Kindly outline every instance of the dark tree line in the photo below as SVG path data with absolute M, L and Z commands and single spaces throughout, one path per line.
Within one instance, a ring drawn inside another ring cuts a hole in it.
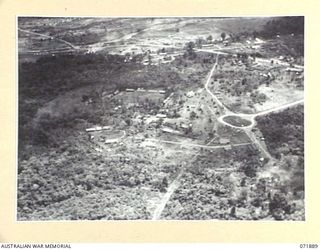
M 294 108 L 286 110 L 280 113 L 272 113 L 266 116 L 260 117 L 257 118 L 258 126 L 265 138 L 267 142 L 268 148 L 273 156 L 280 157 L 279 149 L 285 144 L 290 151 L 303 157 L 304 149 L 304 117 L 303 106 L 299 106 Z
M 271 38 L 277 35 L 288 35 L 293 33 L 294 34 L 299 34 L 303 35 L 304 33 L 304 17 L 302 16 L 293 16 L 289 17 L 281 17 L 275 18 L 267 22 L 267 23 L 264 27 L 264 28 L 260 33 L 259 31 L 259 35 L 264 37 L 267 38 Z

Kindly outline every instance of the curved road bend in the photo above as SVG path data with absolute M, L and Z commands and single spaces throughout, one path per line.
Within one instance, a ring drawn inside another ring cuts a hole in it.
M 165 195 L 161 199 L 152 216 L 152 220 L 157 220 L 160 218 L 163 211 L 166 205 L 175 191 L 180 185 L 180 179 L 185 171 L 185 166 L 183 166 L 180 171 L 178 175 L 175 179 L 169 186 Z M 220 107 L 224 109 L 227 115 L 238 115 L 231 111 L 227 108 L 225 106 L 210 90 L 208 86 L 212 77 L 213 73 L 216 68 L 218 64 L 218 58 L 220 53 L 218 51 L 217 55 L 216 60 L 208 76 L 205 86 L 206 91 L 207 91 Z M 256 138 L 254 134 L 251 130 L 251 126 L 244 128 L 242 128 L 246 133 L 251 141 L 255 144 L 266 157 L 272 159 L 270 154 L 261 144 Z M 256 116 L 263 115 L 268 113 L 277 111 L 303 102 L 303 100 L 295 102 L 278 107 L 265 111 L 260 112 L 256 114 L 249 115 L 253 121 Z M 200 152 L 199 152 L 191 159 L 190 163 L 198 156 Z M 176 142 L 168 141 L 163 142 L 175 144 L 181 144 Z M 208 145 L 216 138 L 211 139 L 205 146 L 209 147 Z M 226 125 L 231 125 L 225 123 L 221 118 L 221 120 L 217 119 Z M 248 117 L 245 113 L 241 115 Z M 208 106 L 212 113 L 213 110 Z M 191 146 L 195 146 L 195 144 Z M 240 127 L 235 127 L 238 128 Z
M 251 141 L 257 146 L 260 151 L 264 153 L 265 157 L 272 159 L 271 155 L 270 154 L 261 144 L 257 139 L 251 129 L 254 124 L 254 118 L 253 115 L 251 119 L 252 123 L 251 126 L 246 126 L 246 128 L 233 126 L 231 124 L 227 123 L 222 119 L 220 119 L 218 117 L 218 121 L 223 124 L 229 126 L 237 128 L 243 129 Z M 220 107 L 224 109 L 225 113 L 226 114 L 222 116 L 222 118 L 225 116 L 230 115 L 238 115 L 228 109 L 210 90 L 208 86 L 214 71 L 218 63 L 218 58 L 219 54 L 217 54 L 216 62 L 215 63 L 209 75 L 206 83 L 205 86 L 206 91 L 208 92 Z M 208 106 L 212 113 L 213 110 Z
M 253 114 L 243 114 L 239 113 L 227 114 L 220 116 L 218 119 L 219 122 L 230 127 L 244 129 L 252 128 L 255 124 L 255 119 L 256 117 L 265 115 L 270 113 L 274 113 L 285 109 L 296 105 L 302 104 L 304 102 L 304 99 L 303 99 L 289 103 L 276 107 L 272 108 Z M 250 125 L 241 127 L 233 125 L 229 123 L 224 121 L 224 118 L 231 115 L 234 116 L 236 116 L 251 121 L 251 123 Z
M 156 220 L 160 219 L 162 213 L 166 205 L 175 191 L 180 185 L 180 179 L 184 173 L 186 168 L 186 166 L 182 166 L 180 171 L 178 175 L 175 179 L 169 186 L 165 195 L 161 198 L 160 202 L 154 211 L 153 215 L 152 216 L 152 220 Z M 208 76 L 207 80 L 205 84 L 205 88 L 206 90 L 219 105 L 227 111 L 229 111 L 228 110 L 209 89 L 208 86 L 213 74 L 213 73 L 217 66 L 218 62 L 218 57 L 220 53 L 216 53 L 217 55 L 216 60 Z M 200 154 L 200 150 L 199 152 L 188 162 L 191 162 Z M 207 146 L 216 138 L 212 138 L 206 145 Z
M 219 54 L 217 54 L 215 62 L 208 76 L 207 80 L 205 84 L 205 89 L 211 96 L 220 107 L 224 109 L 228 110 L 220 100 L 210 91 L 209 87 L 208 87 L 212 77 L 213 73 L 215 70 L 218 64 Z

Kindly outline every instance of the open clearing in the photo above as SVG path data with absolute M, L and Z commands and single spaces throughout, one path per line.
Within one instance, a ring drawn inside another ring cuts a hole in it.
M 19 121 L 18 220 L 152 220 L 166 219 L 207 220 L 304 220 L 304 165 L 303 116 L 304 90 L 303 43 L 300 18 L 265 17 L 239 18 L 38 18 L 19 18 Z M 290 22 L 294 22 L 297 35 L 290 30 Z
M 223 118 L 224 121 L 234 126 L 239 127 L 246 127 L 252 124 L 252 122 L 242 118 L 238 116 L 237 116 L 229 115 L 231 116 L 227 116 Z

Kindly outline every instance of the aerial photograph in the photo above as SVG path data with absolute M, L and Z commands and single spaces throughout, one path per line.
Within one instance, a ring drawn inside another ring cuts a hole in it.
M 129 220 L 201 220 L 268 221 L 305 221 L 304 112 L 304 16 L 184 17 L 64 17 L 18 16 L 17 21 L 17 120 L 18 132 L 16 221 Z

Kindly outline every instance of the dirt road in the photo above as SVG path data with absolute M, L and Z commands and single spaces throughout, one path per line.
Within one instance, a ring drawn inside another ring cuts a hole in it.
M 222 108 L 228 113 L 229 113 L 228 110 L 220 100 L 211 92 L 209 88 L 209 84 L 211 80 L 213 73 L 215 70 L 218 64 L 219 54 L 217 54 L 215 63 L 214 64 L 207 78 L 207 80 L 205 84 L 205 89 L 218 105 Z
M 215 50 L 203 49 L 195 49 L 195 51 L 200 52 L 205 52 L 210 53 L 217 54 L 220 55 L 218 54 L 224 55 L 228 55 L 228 53 L 223 52 Z
M 266 158 L 273 159 L 273 158 L 268 151 L 255 136 L 251 129 L 255 124 L 255 117 L 259 116 L 274 112 L 278 112 L 279 111 L 298 104 L 303 103 L 304 100 L 297 101 L 267 110 L 254 114 L 237 114 L 229 110 L 211 91 L 208 86 L 211 80 L 213 74 L 218 64 L 219 54 L 222 53 L 211 52 L 217 54 L 216 60 L 207 78 L 205 85 L 205 89 L 218 105 L 223 109 L 224 115 L 218 118 L 218 121 L 223 124 L 229 126 L 239 129 L 243 129 L 251 141 L 260 151 Z M 183 166 L 175 180 L 170 184 L 166 192 L 159 203 L 154 212 L 152 218 L 153 220 L 157 220 L 161 218 L 161 215 L 166 205 L 175 191 L 180 185 L 180 180 L 185 171 L 186 167 Z M 247 119 L 251 121 L 251 125 L 244 127 L 238 127 L 228 123 L 223 120 L 224 116 L 225 117 L 229 115 L 238 116 L 242 118 Z M 205 145 L 169 141 L 152 139 L 146 139 L 152 141 L 159 141 L 165 143 L 175 144 L 183 146 L 199 147 L 215 149 L 225 147 L 223 146 L 208 146 L 215 138 Z M 252 143 L 243 143 L 234 145 L 235 146 L 239 146 L 251 144 Z M 197 157 L 200 152 L 199 152 L 188 162 L 191 162 Z M 212 113 L 214 111 L 208 106 Z
M 179 188 L 180 184 L 180 180 L 183 175 L 184 174 L 186 169 L 186 165 L 182 165 L 178 175 L 177 176 L 174 181 L 172 181 L 168 187 L 166 192 L 162 198 L 154 211 L 153 215 L 152 216 L 152 220 L 159 220 L 161 217 L 161 215 L 166 205 L 175 191 Z M 195 158 L 200 154 L 200 151 L 199 151 L 187 162 L 192 163 Z M 214 138 L 207 143 L 209 144 L 216 138 Z
M 218 119 L 219 122 L 227 126 L 239 129 L 247 129 L 251 128 L 255 126 L 255 121 L 256 117 L 265 115 L 271 113 L 275 113 L 285 109 L 291 107 L 301 104 L 305 101 L 304 100 L 303 98 L 302 100 L 300 100 L 282 105 L 277 107 L 266 110 L 253 114 L 241 114 L 237 113 L 227 114 L 220 116 Z M 224 120 L 225 117 L 230 116 L 230 115 L 235 116 L 251 121 L 251 123 L 250 125 L 241 127 L 242 126 L 236 126 L 229 123 L 225 121 Z
M 271 113 L 280 111 L 293 106 L 301 104 L 304 102 L 304 99 L 299 100 L 294 102 L 289 103 L 273 108 L 259 112 L 253 115 L 256 116 L 254 117 L 260 116 Z
M 217 54 L 216 61 L 210 73 L 206 82 L 205 87 L 206 90 L 212 97 L 221 108 L 223 108 L 225 114 L 221 116 L 218 118 L 218 122 L 231 127 L 244 130 L 247 135 L 253 144 L 257 145 L 256 146 L 263 154 L 266 158 L 272 159 L 272 156 L 270 154 L 259 141 L 251 130 L 252 128 L 255 124 L 255 117 L 257 116 L 266 114 L 271 112 L 275 112 L 280 110 L 284 108 L 286 108 L 301 102 L 302 101 L 291 103 L 293 104 L 282 105 L 284 106 L 274 108 L 267 111 L 260 112 L 256 114 L 237 114 L 229 110 L 211 91 L 208 86 L 209 86 L 210 81 L 214 71 L 218 63 L 218 60 L 219 54 Z M 242 127 L 235 126 L 224 121 L 223 118 L 230 115 L 234 116 L 238 116 L 244 119 L 251 121 L 251 125 Z M 211 111 L 213 113 L 213 109 L 212 111 L 209 106 L 208 106 Z
M 151 139 L 147 139 L 145 140 L 150 141 L 164 143 L 173 144 L 183 146 L 193 147 L 197 147 L 209 149 L 215 149 L 224 148 L 227 146 L 225 145 L 221 145 L 209 146 L 208 144 L 204 145 L 200 144 L 196 144 L 181 142 L 170 141 L 164 140 Z M 233 147 L 242 146 L 248 145 L 252 143 L 239 143 L 237 144 L 232 144 Z
M 244 130 L 247 135 L 250 139 L 256 146 L 263 155 L 266 158 L 273 159 L 273 158 L 266 148 L 262 145 L 260 141 L 256 138 L 255 134 L 250 130 L 252 129 L 246 129 Z
M 160 219 L 162 213 L 166 205 L 170 199 L 172 195 L 175 191 L 180 185 L 180 180 L 184 172 L 184 168 L 181 168 L 181 169 L 178 175 L 173 182 L 171 182 L 167 189 L 166 193 L 164 195 L 154 211 L 152 216 L 152 220 L 156 220 Z
M 30 34 L 40 36 L 47 38 L 54 39 L 63 43 L 75 50 L 77 50 L 81 47 L 72 44 L 72 43 L 66 41 L 62 39 L 47 35 L 43 34 L 30 31 L 19 28 L 18 29 L 19 31 Z

